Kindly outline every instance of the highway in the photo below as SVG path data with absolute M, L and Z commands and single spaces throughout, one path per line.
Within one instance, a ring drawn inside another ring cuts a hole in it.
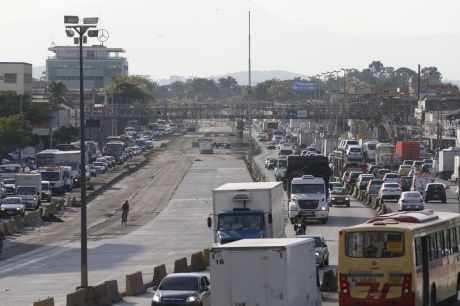
M 91 285 L 110 279 L 117 279 L 121 291 L 126 287 L 124 275 L 140 270 L 144 272 L 144 282 L 151 280 L 154 266 L 163 263 L 167 264 L 170 272 L 174 260 L 210 246 L 212 242 L 212 234 L 206 226 L 206 219 L 212 208 L 211 189 L 227 182 L 251 181 L 243 162 L 226 150 L 217 150 L 216 154 L 208 155 L 199 154 L 198 149 L 192 147 L 193 137 L 186 136 L 172 141 L 165 151 L 161 153 L 144 168 L 122 180 L 88 205 L 88 235 L 89 281 Z M 34 231 L 14 237 L 13 241 L 7 241 L 4 252 L 0 258 L 0 299 L 2 305 L 29 305 L 35 300 L 53 295 L 57 305 L 65 305 L 66 294 L 72 292 L 80 283 L 79 225 L 79 213 L 64 215 L 64 222 L 41 227 Z M 119 208 L 124 199 L 130 199 L 132 205 L 127 227 L 121 227 Z
M 116 279 L 122 292 L 125 287 L 125 275 L 142 270 L 145 283 L 151 280 L 154 266 L 165 263 L 171 273 L 174 260 L 210 246 L 212 242 L 212 232 L 206 227 L 206 219 L 212 208 L 211 190 L 224 183 L 252 181 L 242 160 L 228 149 L 219 149 L 209 155 L 199 154 L 198 148 L 192 148 L 192 142 L 201 135 L 188 135 L 172 140 L 166 149 L 155 156 L 146 166 L 115 184 L 88 205 L 88 233 L 89 283 L 94 285 L 105 280 Z M 76 212 L 68 212 L 62 216 L 64 223 L 55 223 L 15 236 L 7 241 L 4 252 L 0 257 L 0 295 L 1 305 L 29 305 L 35 300 L 53 296 L 57 305 L 65 305 L 66 294 L 72 292 L 80 283 L 79 224 L 78 208 L 70 208 Z M 308 223 L 307 234 L 320 234 L 326 237 L 330 254 L 330 265 L 321 270 L 336 269 L 337 265 L 338 232 L 340 228 L 360 223 L 375 215 L 375 211 L 353 199 L 350 207 L 331 207 L 328 224 Z M 261 153 L 253 158 L 267 180 L 274 181 L 273 170 L 264 169 L 265 157 L 278 151 L 267 151 L 261 142 Z M 447 204 L 429 203 L 426 207 L 435 210 L 458 211 L 458 204 L 453 194 L 449 194 Z M 119 207 L 127 198 L 132 204 L 127 227 L 121 227 Z M 120 305 L 149 305 L 152 292 L 139 297 L 127 298 Z M 323 305 L 338 305 L 337 294 L 324 293 Z M 230 131 L 228 126 L 203 127 L 200 133 Z M 286 222 L 287 237 L 295 237 L 292 225 Z M 388 203 L 389 207 L 395 212 L 396 203 Z

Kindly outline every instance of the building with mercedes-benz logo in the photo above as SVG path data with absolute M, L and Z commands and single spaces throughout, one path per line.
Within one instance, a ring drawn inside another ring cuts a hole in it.
M 122 56 L 126 51 L 121 48 L 110 48 L 103 45 L 95 45 L 91 46 L 83 46 L 84 90 L 102 89 L 106 87 L 116 75 L 128 75 L 128 63 L 126 58 Z M 54 46 L 47 49 L 55 54 L 46 60 L 47 82 L 58 81 L 62 81 L 66 86 L 70 90 L 79 88 L 79 46 Z

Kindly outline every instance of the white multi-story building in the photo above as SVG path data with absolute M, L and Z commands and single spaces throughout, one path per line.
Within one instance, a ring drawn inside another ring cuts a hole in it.
M 20 95 L 29 94 L 29 96 L 32 92 L 32 64 L 27 63 L 23 62 L 0 62 L 0 91 L 13 91 Z

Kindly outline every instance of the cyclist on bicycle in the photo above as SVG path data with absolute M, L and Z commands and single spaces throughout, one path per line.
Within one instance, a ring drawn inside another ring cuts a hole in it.
M 127 220 L 129 209 L 129 204 L 127 199 L 122 206 L 121 208 L 122 212 L 122 216 L 123 215 L 125 220 Z

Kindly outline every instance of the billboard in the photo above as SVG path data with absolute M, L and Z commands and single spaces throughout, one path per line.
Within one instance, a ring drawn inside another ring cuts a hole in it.
M 303 92 L 314 92 L 315 90 L 315 86 L 314 82 L 306 81 L 294 80 L 292 83 L 292 88 L 294 91 Z

